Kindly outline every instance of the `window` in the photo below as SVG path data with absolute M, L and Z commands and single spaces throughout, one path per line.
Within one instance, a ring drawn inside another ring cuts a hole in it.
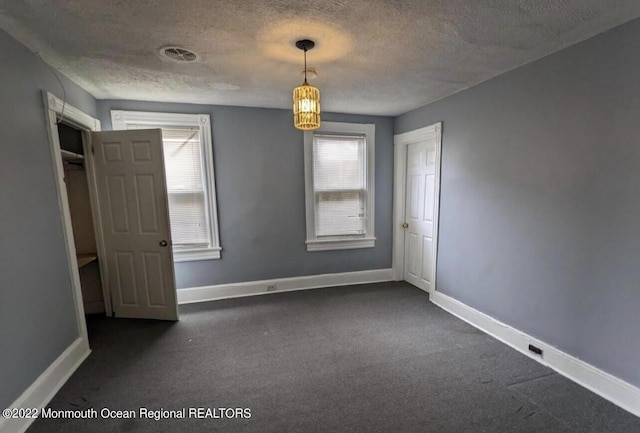
M 113 130 L 162 128 L 164 157 L 174 261 L 178 262 L 195 260 L 216 259 L 220 258 L 219 234 L 218 230 L 211 134 L 209 115 L 199 114 L 181 114 L 123 111 L 111 111 Z
M 307 251 L 316 251 L 374 247 L 375 243 L 374 230 L 374 175 L 375 125 L 331 122 L 323 122 L 321 127 L 315 131 L 305 132 L 305 159 L 307 246 Z

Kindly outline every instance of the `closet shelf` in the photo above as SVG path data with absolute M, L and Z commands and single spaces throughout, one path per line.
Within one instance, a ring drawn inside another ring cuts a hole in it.
M 97 253 L 90 253 L 88 254 L 77 254 L 77 257 L 78 267 L 81 268 L 87 265 L 95 260 L 97 260 Z
M 61 149 L 61 152 L 63 160 L 67 160 L 71 161 L 76 160 L 82 160 L 84 159 L 84 155 Z

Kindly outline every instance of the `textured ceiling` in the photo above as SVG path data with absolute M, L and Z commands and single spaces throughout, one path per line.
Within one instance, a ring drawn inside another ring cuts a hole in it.
M 6 31 L 98 98 L 128 99 L 284 108 L 291 107 L 291 89 L 302 82 L 303 54 L 293 45 L 297 39 L 311 38 L 317 47 L 308 54 L 309 67 L 317 69 L 318 77 L 312 82 L 321 89 L 323 110 L 350 113 L 397 115 L 456 92 L 640 16 L 640 0 L 361 0 L 221 0 L 0 0 L 0 26 Z M 162 58 L 157 51 L 167 45 L 183 46 L 196 52 L 201 58 L 193 64 L 178 64 Z

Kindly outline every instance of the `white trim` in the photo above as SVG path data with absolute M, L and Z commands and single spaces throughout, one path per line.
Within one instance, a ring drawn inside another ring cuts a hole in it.
M 185 304 L 212 301 L 221 299 L 261 295 L 281 292 L 360 284 L 392 281 L 392 269 L 378 269 L 373 270 L 342 273 L 315 275 L 236 283 L 197 287 L 178 290 L 178 304 Z
M 362 238 L 330 240 L 320 239 L 306 241 L 307 247 L 307 251 L 323 251 L 341 249 L 349 249 L 370 248 L 375 247 L 375 237 L 371 238 Z
M 435 139 L 436 143 L 436 160 L 434 218 L 433 253 L 432 273 L 434 281 L 434 289 L 437 281 L 437 257 L 439 225 L 440 187 L 442 142 L 442 121 L 429 126 L 394 136 L 394 168 L 393 223 L 392 267 L 394 280 L 399 281 L 404 279 L 405 262 L 404 258 L 405 248 L 405 229 L 401 226 L 405 221 L 407 154 L 407 148 L 409 144 Z
M 91 145 L 87 131 L 100 131 L 100 121 L 90 116 L 46 91 L 42 91 L 52 161 L 54 173 L 58 202 L 67 257 L 68 269 L 72 288 L 78 331 L 81 339 L 88 341 L 85 316 L 79 272 L 73 235 L 73 230 L 66 187 L 64 181 L 64 171 L 57 125 L 58 117 L 64 114 L 64 121 L 83 130 L 83 144 L 86 155 L 90 155 L 87 151 Z M 89 189 L 99 258 L 104 256 L 101 227 L 95 192 L 95 184 L 89 183 Z M 106 277 L 106 260 L 99 260 L 106 312 L 110 316 L 111 308 Z M 85 158 L 89 180 L 95 182 L 92 161 L 92 157 Z
M 531 336 L 470 307 L 461 302 L 439 292 L 430 294 L 430 300 L 436 305 L 538 362 L 553 369 L 562 375 L 637 416 L 640 416 L 640 389 L 620 379 Z M 543 356 L 538 356 L 528 350 L 529 343 L 543 349 Z
M 94 118 L 64 101 L 52 94 L 46 91 L 43 91 L 43 98 L 45 102 L 45 106 L 50 110 L 53 110 L 56 114 L 60 115 L 64 114 L 62 120 L 79 128 L 94 131 L 100 131 L 101 125 L 100 121 Z
M 30 408 L 43 409 L 87 357 L 91 353 L 86 341 L 78 337 L 26 390 L 25 390 L 19 398 L 9 405 L 9 408 Z M 21 433 L 25 432 L 34 420 L 29 418 L 9 419 L 0 416 L 0 433 Z
M 306 217 L 306 239 L 307 251 L 320 251 L 375 247 L 375 241 L 375 124 L 367 124 L 336 122 L 322 122 L 321 127 L 313 131 L 304 131 L 304 138 L 305 197 Z M 313 133 L 320 133 L 326 135 L 337 134 L 335 135 L 353 134 L 366 135 L 366 177 L 367 187 L 365 200 L 366 204 L 366 227 L 364 236 L 342 236 L 329 239 L 317 238 L 315 227 L 315 196 L 313 186 Z
M 199 127 L 201 140 L 204 153 L 205 193 L 208 199 L 206 217 L 210 224 L 210 238 L 211 246 L 206 248 L 181 250 L 176 248 L 173 252 L 174 262 L 182 262 L 200 260 L 220 259 L 221 253 L 218 219 L 212 137 L 211 132 L 211 120 L 209 114 L 190 114 L 111 110 L 112 130 L 127 130 L 129 124 L 136 125 L 145 125 L 151 128 L 159 128 L 172 126 L 183 127 Z
M 221 252 L 221 247 L 215 247 L 211 248 L 183 249 L 179 249 L 173 250 L 173 254 L 174 262 L 182 262 L 204 260 L 216 259 L 220 259 L 221 255 L 220 250 Z
M 98 120 L 97 129 L 93 130 L 83 130 L 82 134 L 83 138 L 83 144 L 85 155 L 85 168 L 87 172 L 88 179 L 90 203 L 96 242 L 99 268 L 103 294 L 103 299 L 105 310 L 105 314 L 110 317 L 113 315 L 110 288 L 108 277 L 108 264 L 106 258 L 107 256 L 104 241 L 104 237 L 102 219 L 99 204 L 97 181 L 94 156 L 92 152 L 93 147 L 92 142 L 92 132 L 100 131 L 100 124 Z

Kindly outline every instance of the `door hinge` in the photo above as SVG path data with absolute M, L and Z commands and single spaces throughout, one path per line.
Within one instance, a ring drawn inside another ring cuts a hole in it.
M 95 154 L 95 147 L 93 144 L 91 147 L 91 153 L 94 154 Z

